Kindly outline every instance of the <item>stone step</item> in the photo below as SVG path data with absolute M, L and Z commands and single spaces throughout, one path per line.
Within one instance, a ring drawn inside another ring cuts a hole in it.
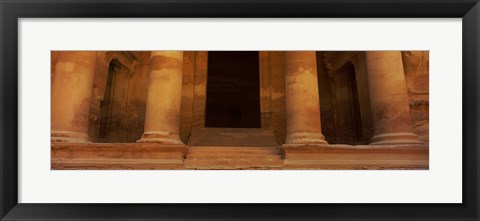
M 281 168 L 283 165 L 283 160 L 281 159 L 280 150 L 278 147 L 222 147 L 210 146 L 192 146 L 187 148 L 187 155 L 185 161 L 185 168 L 194 169 L 270 169 Z
M 280 153 L 280 151 L 278 147 L 231 147 L 209 146 L 192 146 L 194 147 L 189 147 L 187 148 L 188 152 L 188 154 L 192 155 L 193 154 L 217 154 L 215 153 L 224 154 L 228 154 L 236 156 L 241 155 L 276 155 Z
M 204 129 L 195 130 L 193 131 L 189 140 L 188 145 L 193 146 L 255 146 L 270 147 L 274 147 L 278 146 L 276 138 L 272 130 L 266 130 L 259 128 L 202 128 Z
M 201 154 L 191 154 L 187 155 L 186 159 L 260 159 L 258 160 L 267 159 L 281 159 L 281 156 L 278 154 L 266 154 L 262 155 L 258 154 L 239 154 L 235 155 L 235 154 L 214 153 L 203 153 Z
M 230 169 L 282 169 L 283 165 L 283 161 L 279 160 L 270 160 L 272 161 L 264 160 L 242 160 L 244 161 L 236 160 L 190 160 L 186 159 L 184 163 L 186 169 L 223 169 L 221 170 Z

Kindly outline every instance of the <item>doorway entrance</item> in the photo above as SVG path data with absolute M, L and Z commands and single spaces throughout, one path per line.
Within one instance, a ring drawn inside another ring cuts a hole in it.
M 259 54 L 255 51 L 210 51 L 208 54 L 208 68 L 207 91 L 205 118 L 205 127 L 228 128 L 260 128 L 261 126 L 259 80 Z
M 336 143 L 356 145 L 362 141 L 362 130 L 359 100 L 356 80 L 355 67 L 351 62 L 347 62 L 343 67 L 339 69 L 337 74 L 333 78 L 333 84 L 335 105 L 336 121 Z

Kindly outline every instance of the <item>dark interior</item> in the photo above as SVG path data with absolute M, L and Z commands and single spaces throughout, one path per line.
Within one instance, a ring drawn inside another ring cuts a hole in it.
M 362 138 L 362 130 L 361 119 L 358 95 L 355 73 L 355 69 L 352 63 L 347 62 L 338 72 L 333 79 L 334 81 L 334 87 L 336 108 L 336 117 L 337 121 L 336 125 L 337 135 L 336 143 L 349 144 L 356 145 Z
M 109 70 L 107 78 L 107 83 L 104 98 L 100 103 L 100 118 L 99 139 L 103 139 L 107 138 L 108 133 L 107 133 L 109 121 L 112 113 L 112 107 L 114 92 L 113 88 L 114 88 L 115 63 L 111 62 L 109 66 Z
M 208 57 L 208 69 L 207 92 L 206 106 L 205 127 L 219 127 L 242 128 L 261 128 L 260 120 L 259 79 L 259 56 L 257 51 L 210 51 Z

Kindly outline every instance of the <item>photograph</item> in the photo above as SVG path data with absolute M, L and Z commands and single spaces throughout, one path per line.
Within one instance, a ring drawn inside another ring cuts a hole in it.
M 480 45 L 480 0 L 373 0 L 257 0 L 249 1 L 227 0 L 113 0 L 103 1 L 81 0 L 0 0 L 0 108 L 0 221 L 57 220 L 193 220 L 242 220 L 355 221 L 376 220 L 421 221 L 444 220 L 480 221 L 480 150 Z
M 429 51 L 252 51 L 175 51 L 171 50 L 149 51 L 57 51 L 51 51 L 51 170 L 429 170 Z

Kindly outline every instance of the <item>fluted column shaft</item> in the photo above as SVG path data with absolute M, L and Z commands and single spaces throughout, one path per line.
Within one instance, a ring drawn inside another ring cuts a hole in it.
M 146 107 L 146 111 L 144 133 L 142 137 L 138 142 L 166 143 L 167 144 L 183 144 L 179 137 L 180 112 L 182 85 L 183 55 L 183 51 L 153 51 L 151 55 L 149 81 Z
M 285 53 L 286 85 L 286 103 L 287 131 L 286 144 L 322 144 L 326 143 L 325 139 L 321 131 L 319 96 L 317 76 L 316 55 L 314 51 L 289 51 Z
M 406 84 L 401 52 L 399 51 L 366 51 L 366 57 L 370 98 L 374 131 L 374 136 L 371 144 L 421 144 L 417 137 L 413 132 Z
M 51 142 L 85 143 L 91 142 L 88 133 L 89 112 L 95 72 L 96 69 L 97 53 L 92 51 L 63 51 L 59 53 L 53 76 L 51 100 Z

